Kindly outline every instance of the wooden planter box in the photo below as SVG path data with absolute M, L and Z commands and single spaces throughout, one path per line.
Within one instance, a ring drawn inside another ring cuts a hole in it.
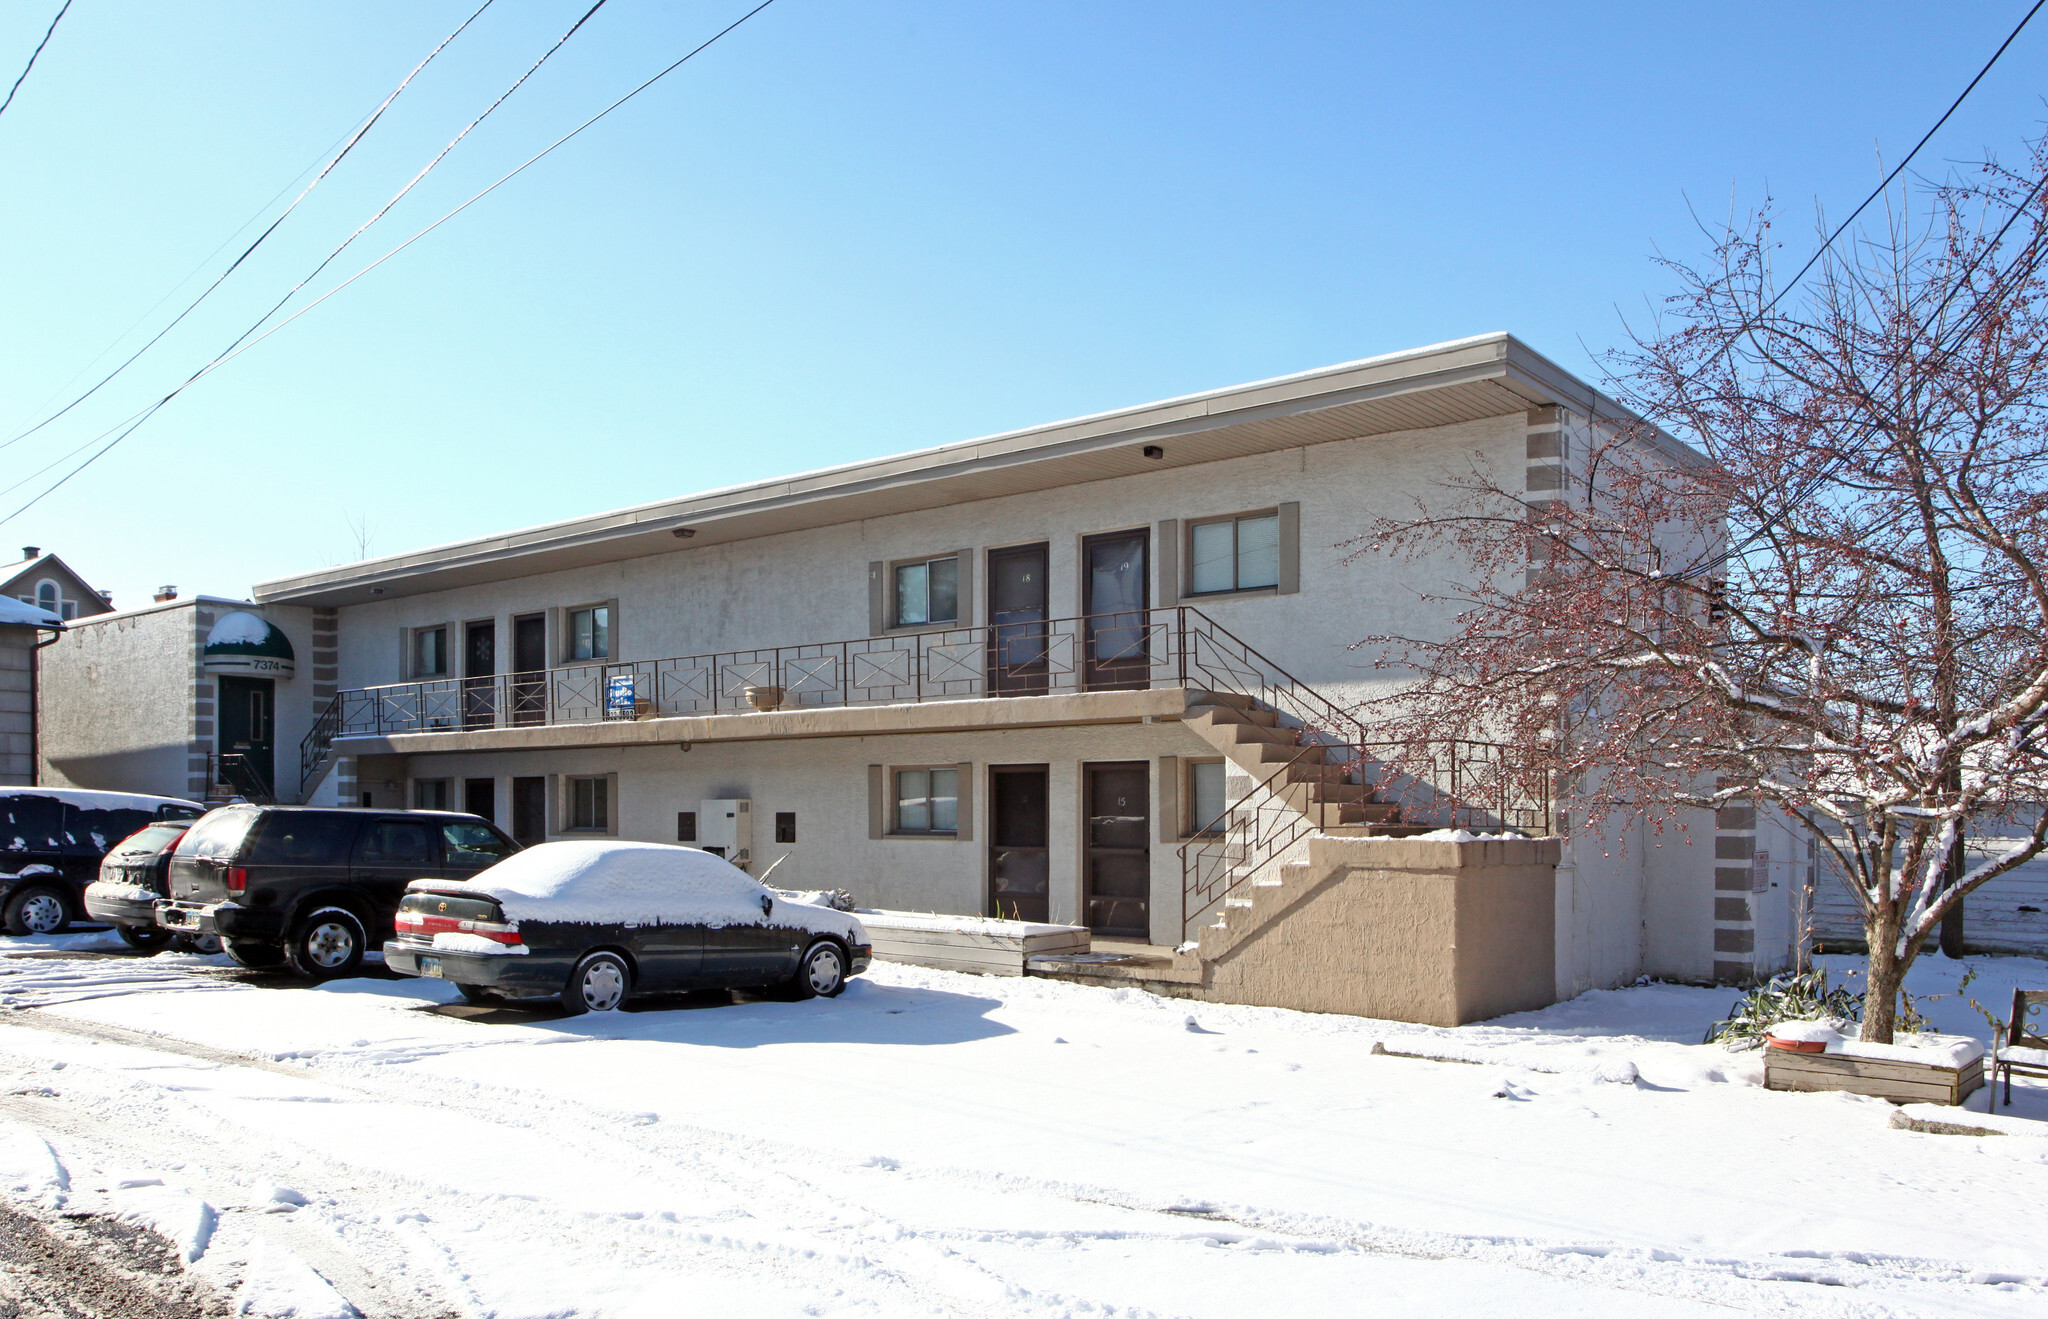
M 1775 1048 L 1765 1048 L 1765 1088 L 1792 1091 L 1848 1091 L 1903 1103 L 1910 1102 L 1957 1105 L 1983 1084 L 1983 1058 L 1976 1058 L 1960 1067 L 1840 1053 L 1807 1053 Z
M 1051 952 L 1088 952 L 1090 942 L 1087 928 L 975 917 L 954 917 L 921 913 L 863 910 L 855 913 L 868 932 L 876 959 L 950 970 L 1004 976 L 1023 976 L 1027 958 Z

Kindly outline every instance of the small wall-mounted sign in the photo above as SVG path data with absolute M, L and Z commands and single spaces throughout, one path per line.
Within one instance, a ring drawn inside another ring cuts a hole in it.
M 604 710 L 606 718 L 633 719 L 635 712 L 636 675 L 630 674 L 610 675 L 606 680 Z

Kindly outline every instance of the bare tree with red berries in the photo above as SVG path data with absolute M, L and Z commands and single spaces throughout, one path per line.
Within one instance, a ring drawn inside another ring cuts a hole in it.
M 1702 263 L 1665 262 L 1682 289 L 1612 360 L 1611 390 L 1633 415 L 1571 419 L 1561 446 L 1562 490 L 1532 496 L 1520 463 L 1507 475 L 1478 458 L 1419 502 L 1413 516 L 1377 523 L 1356 547 L 1360 555 L 1453 555 L 1467 570 L 1439 596 L 1462 611 L 1449 637 L 1369 637 L 1387 667 L 1417 671 L 1420 682 L 1365 713 L 1415 748 L 1478 731 L 1515 749 L 1512 772 L 1544 774 L 1588 820 L 1641 811 L 1663 826 L 1690 809 L 1753 798 L 1803 822 L 1861 905 L 1870 950 L 1863 1039 L 1889 1043 L 1905 971 L 1969 892 L 2043 851 L 2048 826 L 2048 309 L 2041 263 L 2048 241 L 2048 145 L 2033 143 L 2024 171 L 1989 165 L 1969 179 L 1916 186 L 1881 225 L 1829 250 L 1796 288 L 1777 287 L 1768 214 L 1718 232 Z M 1965 865 L 1965 829 L 1996 818 L 2019 826 L 1989 858 Z M 1652 426 L 1689 442 L 1706 462 L 1654 441 Z

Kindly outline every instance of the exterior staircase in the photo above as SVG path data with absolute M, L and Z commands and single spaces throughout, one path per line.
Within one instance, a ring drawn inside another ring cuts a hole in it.
M 1301 730 L 1284 726 L 1279 713 L 1250 697 L 1232 693 L 1191 691 L 1185 724 L 1213 746 L 1239 771 L 1238 797 L 1255 785 L 1296 810 L 1315 831 L 1345 836 L 1405 836 L 1426 831 L 1437 826 L 1400 823 L 1400 806 L 1380 800 L 1355 763 L 1333 754 L 1340 745 L 1304 741 Z

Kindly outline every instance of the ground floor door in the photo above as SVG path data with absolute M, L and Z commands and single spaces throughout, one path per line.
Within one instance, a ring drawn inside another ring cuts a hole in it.
M 524 847 L 545 841 L 547 828 L 546 778 L 539 776 L 514 778 L 512 782 L 512 833 L 514 840 Z
M 1048 767 L 1043 765 L 991 766 L 990 771 L 990 914 L 1006 918 L 1040 922 L 1050 921 L 1048 847 Z
M 463 803 L 462 810 L 488 821 L 496 823 L 495 800 L 495 780 L 491 778 L 471 778 L 464 780 Z
M 1093 933 L 1107 937 L 1150 940 L 1149 764 L 1141 762 L 1084 764 L 1084 920 Z
M 513 665 L 510 692 L 512 722 L 516 725 L 538 725 L 546 722 L 547 688 L 545 671 L 547 663 L 545 614 L 515 616 L 512 620 Z
M 240 756 L 265 796 L 274 796 L 274 680 L 222 675 L 218 680 L 218 743 L 221 754 Z M 251 785 L 237 783 L 234 777 L 224 770 L 222 778 L 245 790 Z

